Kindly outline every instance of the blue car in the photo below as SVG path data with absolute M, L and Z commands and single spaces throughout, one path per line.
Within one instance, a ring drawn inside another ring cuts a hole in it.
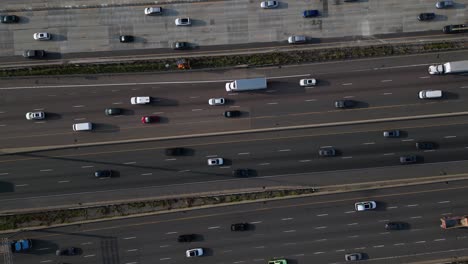
M 320 15 L 318 10 L 307 10 L 303 11 L 303 17 L 305 18 L 312 17 L 316 17 Z

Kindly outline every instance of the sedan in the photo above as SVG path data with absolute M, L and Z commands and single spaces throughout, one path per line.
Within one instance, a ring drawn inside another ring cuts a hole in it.
M 239 117 L 241 114 L 241 112 L 237 110 L 229 110 L 231 111 L 226 111 L 224 112 L 224 116 L 227 118 Z
M 400 137 L 400 131 L 398 130 L 388 130 L 383 132 L 383 136 L 386 138 L 396 138 Z
M 355 205 L 355 210 L 358 211 L 363 211 L 375 209 L 377 205 L 375 201 L 365 201 L 363 202 L 356 202 Z
M 288 263 L 286 259 L 277 259 L 275 260 L 270 260 L 269 259 L 268 264 L 286 264 Z
M 238 177 L 248 177 L 253 175 L 254 173 L 254 171 L 250 169 L 237 169 L 232 172 L 233 176 Z
M 105 115 L 111 116 L 113 115 L 117 115 L 121 114 L 121 109 L 119 108 L 108 108 L 106 109 L 105 110 Z
M 399 222 L 390 222 L 386 224 L 385 227 L 386 230 L 402 230 L 406 229 L 408 225 L 407 223 Z
M 119 38 L 120 42 L 123 43 L 133 42 L 134 41 L 134 37 L 130 35 L 121 35 Z
M 202 248 L 197 248 L 193 249 L 190 249 L 186 251 L 186 257 L 196 257 L 203 256 L 204 252 Z
M 113 171 L 111 170 L 99 170 L 94 172 L 94 176 L 97 178 L 108 178 L 112 177 L 113 173 Z
M 76 248 L 72 247 L 67 248 L 61 249 L 56 250 L 56 255 L 59 256 L 72 256 L 77 254 L 77 252 Z
M 418 15 L 417 19 L 420 21 L 426 21 L 431 20 L 435 18 L 435 13 L 422 13 Z
M 141 118 L 141 122 L 144 124 L 154 123 L 159 121 L 159 117 L 157 116 L 144 116 Z
M 186 50 L 191 48 L 189 43 L 187 42 L 174 42 L 172 47 L 173 47 L 174 50 Z
M 236 224 L 231 224 L 231 231 L 247 231 L 249 228 L 249 224 L 247 223 L 234 223 Z
M 307 40 L 306 36 L 300 35 L 293 35 L 288 38 L 288 43 L 291 44 L 302 44 L 307 42 Z
M 211 166 L 218 166 L 223 165 L 224 160 L 222 159 L 224 158 L 211 158 L 207 160 L 208 165 Z
M 315 17 L 319 16 L 319 11 L 317 10 L 307 10 L 303 11 L 303 16 L 304 18 Z
M 15 15 L 7 15 L 3 16 L 0 16 L 0 22 L 3 23 L 15 23 L 19 22 L 19 17 Z
M 163 11 L 162 7 L 149 7 L 144 9 L 144 14 L 147 15 L 157 15 L 162 14 L 162 9 Z
M 336 156 L 336 151 L 335 149 L 331 147 L 326 147 L 328 148 L 321 148 L 319 151 L 319 156 L 324 157 L 329 157 Z
M 446 1 L 439 1 L 436 3 L 436 7 L 437 9 L 441 9 L 446 8 L 453 7 L 454 4 L 453 1 L 449 0 L 444 0 Z
M 349 253 L 351 254 L 346 254 L 345 256 L 345 260 L 348 261 L 355 261 L 362 260 L 363 258 L 363 254 L 361 253 Z
M 417 156 L 413 155 L 409 155 L 405 156 L 401 156 L 400 159 L 400 164 L 404 165 L 408 164 L 412 164 L 417 162 Z
M 435 143 L 431 142 L 417 142 L 416 144 L 416 148 L 420 150 L 430 150 L 435 149 Z
M 26 119 L 29 120 L 40 120 L 45 119 L 45 113 L 43 112 L 30 112 L 26 113 Z
M 225 99 L 223 98 L 212 98 L 208 100 L 209 105 L 215 106 L 218 105 L 224 105 L 225 103 Z
M 270 9 L 277 8 L 279 5 L 278 1 L 273 1 L 275 0 L 271 1 L 271 0 L 269 1 L 265 1 L 261 2 L 260 7 L 263 9 Z
M 313 79 L 301 79 L 300 82 L 300 86 L 304 87 L 315 86 L 317 82 L 316 79 L 312 78 Z
M 191 21 L 190 18 L 186 17 L 188 18 L 179 18 L 175 19 L 175 25 L 178 26 L 189 26 L 191 25 Z
M 51 34 L 50 34 L 46 32 L 41 32 L 39 33 L 34 33 L 33 36 L 34 40 L 50 40 L 51 38 Z
M 334 102 L 335 107 L 341 109 L 350 108 L 354 106 L 355 106 L 355 102 L 351 100 L 339 100 Z
M 44 50 L 25 50 L 23 53 L 23 57 L 28 58 L 41 58 L 45 57 L 46 54 Z

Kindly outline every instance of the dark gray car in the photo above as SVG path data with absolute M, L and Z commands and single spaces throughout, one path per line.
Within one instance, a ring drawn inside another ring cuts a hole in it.
M 383 132 L 383 136 L 387 138 L 395 138 L 400 137 L 400 131 L 398 130 L 388 130 Z
M 409 164 L 416 163 L 417 161 L 417 156 L 413 155 L 408 155 L 406 156 L 401 156 L 400 159 L 400 163 L 406 165 L 404 164 Z
M 110 116 L 113 115 L 118 115 L 122 113 L 120 112 L 122 112 L 120 108 L 109 108 L 105 109 L 105 114 Z
M 44 50 L 25 50 L 23 53 L 23 57 L 28 58 L 41 58 L 45 57 L 45 53 L 46 54 Z
M 329 157 L 336 156 L 336 151 L 335 149 L 331 147 L 326 147 L 328 148 L 321 148 L 319 151 L 319 156 L 325 157 Z

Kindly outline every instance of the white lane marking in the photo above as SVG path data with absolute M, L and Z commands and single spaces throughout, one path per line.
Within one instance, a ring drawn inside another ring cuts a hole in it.
M 254 222 L 250 222 L 250 224 L 258 224 L 263 222 L 261 221 L 252 221 Z
M 40 172 L 46 172 L 53 171 L 53 169 L 44 169 L 40 170 Z
M 456 136 L 445 136 L 444 138 L 448 139 L 449 138 L 456 138 Z
M 462 86 L 459 88 L 463 89 L 467 89 L 468 87 L 468 86 Z
M 342 159 L 351 159 L 353 157 L 351 156 L 346 156 L 342 157 Z
M 400 141 L 404 142 L 407 142 L 414 141 L 414 139 L 405 139 Z
M 33 123 L 37 124 L 42 124 L 47 122 L 44 121 L 37 121 Z
M 232 250 L 225 250 L 221 252 L 225 253 L 228 252 L 232 252 Z
M 291 245 L 295 245 L 298 243 L 290 242 L 288 243 L 284 243 L 281 245 L 287 246 Z
M 277 91 L 273 89 L 265 91 L 268 93 L 272 93 Z
M 48 248 L 40 248 L 36 250 L 41 251 L 42 251 L 50 249 Z
M 304 101 L 308 102 L 314 102 L 318 100 L 316 99 L 308 99 Z
M 140 175 L 144 176 L 148 176 L 153 174 L 151 173 L 144 173 Z
M 416 241 L 418 242 L 413 242 L 416 244 L 426 243 L 426 241 Z
M 262 262 L 266 259 L 254 259 L 255 262 L 263 261 Z
M 128 165 L 132 164 L 136 164 L 137 163 L 133 161 L 131 162 L 126 162 L 122 164 Z
M 85 242 L 83 243 L 79 244 L 81 245 L 89 245 L 93 243 L 91 242 Z
M 171 231 L 169 232 L 164 233 L 166 234 L 176 234 L 179 232 L 175 231 Z
M 325 238 L 324 239 L 320 239 L 313 241 L 316 242 L 323 242 L 328 240 Z
M 431 77 L 429 76 L 422 76 L 418 78 L 422 79 L 426 79 Z
M 209 155 L 205 156 L 207 158 L 211 158 L 219 156 L 217 155 Z
M 76 108 L 81 108 L 85 106 L 83 105 L 76 105 L 72 107 Z
M 169 159 L 165 159 L 165 161 L 174 161 L 177 159 L 175 158 L 167 158 Z
M 374 142 L 365 142 L 367 143 L 363 143 L 363 145 L 372 145 L 376 143 Z
M 229 107 L 231 108 L 239 108 L 241 106 L 234 105 L 232 106 Z
M 253 247 L 257 249 L 262 249 L 266 247 L 264 246 L 256 246 L 258 247 Z
M 391 82 L 393 80 L 389 79 L 385 79 L 387 80 L 381 80 L 381 82 Z
M 5 127 L 7 125 L 5 124 L 0 124 L 0 127 Z
M 182 170 L 178 171 L 179 173 L 190 172 L 190 170 L 188 169 L 184 169 L 186 170 Z
M 71 181 L 67 180 L 61 180 L 63 181 L 58 181 L 58 183 L 68 183 Z
M 93 257 L 95 256 L 95 254 L 91 254 L 89 255 L 85 255 L 84 258 Z
M 192 111 L 201 111 L 203 109 L 192 109 Z
M 159 114 L 163 114 L 165 112 L 153 112 L 152 114 L 156 115 Z
M 299 162 L 310 162 L 312 160 L 299 160 Z
M 443 216 L 451 215 L 453 213 L 442 213 L 444 214 L 440 214 Z
M 331 146 L 322 146 L 319 148 L 330 148 L 334 146 L 329 145 Z
M 305 254 L 301 253 L 299 254 L 292 255 L 295 257 L 298 257 L 305 256 Z
M 318 214 L 320 215 L 315 215 L 319 217 L 325 216 L 328 216 L 328 214 Z
M 279 103 L 277 102 L 271 102 L 266 104 L 270 105 L 276 105 Z
M 223 169 L 227 169 L 231 167 L 229 166 L 221 166 L 218 168 Z
M 376 248 L 381 248 L 385 246 L 383 245 L 377 245 L 372 247 Z
M 251 153 L 249 152 L 245 152 L 241 153 L 238 153 L 238 155 L 248 155 Z
M 123 238 L 125 240 L 129 240 L 137 238 L 135 237 L 127 237 Z
M 10 173 L 0 173 L 0 176 L 7 175 Z
M 399 207 L 397 206 L 390 206 L 392 207 L 387 207 L 387 209 L 396 209 Z
M 24 187 L 28 186 L 28 184 L 16 184 L 15 187 Z
M 124 263 L 127 264 L 137 264 L 137 262 L 126 262 L 128 263 Z
M 385 156 L 394 155 L 396 154 L 394 153 L 384 153 L 383 155 Z
M 324 254 L 326 252 L 314 252 L 314 255 L 320 254 Z
M 124 103 L 122 102 L 115 102 L 111 104 L 115 105 L 119 105 Z
M 439 238 L 441 239 L 436 239 L 432 240 L 435 242 L 444 241 L 447 239 L 443 238 Z
M 53 261 L 51 260 L 42 260 L 44 261 L 40 261 L 40 263 L 48 263 Z
M 354 213 L 356 212 L 354 211 L 348 211 L 344 212 L 345 214 Z
M 352 236 L 348 236 L 348 238 L 356 238 L 360 236 L 358 235 L 350 235 Z
M 293 220 L 293 218 L 283 218 L 280 220 L 285 221 Z
M 362 250 L 367 248 L 365 247 L 360 247 L 356 248 L 353 249 L 357 250 Z
M 282 232 L 286 233 L 289 233 L 296 232 L 296 230 L 287 230 Z
M 420 231 L 423 229 L 413 229 L 413 228 L 409 231 L 412 232 Z
M 91 168 L 95 166 L 92 165 L 84 165 L 86 166 L 81 166 L 81 168 Z
M 193 99 L 195 99 L 201 97 L 199 96 L 191 96 L 188 98 Z
M 345 99 L 354 98 L 354 96 L 344 96 L 343 98 Z
M 386 219 L 382 219 L 382 220 L 377 221 L 379 222 L 388 222 L 390 220 Z
M 435 149 L 430 149 L 432 150 L 425 150 L 422 152 L 435 152 Z
M 406 244 L 404 243 L 396 243 L 392 245 L 396 246 L 402 246 Z
M 0 110 L 0 114 L 3 114 L 7 112 L 1 111 Z
M 262 166 L 263 166 L 271 164 L 269 163 L 261 163 L 257 165 Z
M 344 252 L 346 250 L 344 249 L 337 249 L 339 250 L 335 250 L 335 252 Z
M 437 203 L 441 204 L 448 203 L 452 202 L 447 200 L 445 201 L 440 201 Z
M 389 232 L 382 232 L 378 234 L 385 235 L 391 233 Z
M 77 121 L 86 120 L 86 118 L 76 118 L 73 120 Z
M 158 247 L 162 248 L 165 248 L 171 246 L 169 245 L 162 245 Z
M 127 250 L 127 252 L 131 252 L 138 251 L 138 249 L 131 249 Z
M 278 152 L 287 152 L 292 150 L 290 149 L 280 149 L 282 150 L 278 150 Z
M 419 205 L 420 204 L 409 204 L 411 205 L 407 205 L 407 207 L 415 207 Z
M 328 227 L 326 226 L 318 226 L 320 227 L 315 227 L 315 229 L 325 229 Z
M 358 223 L 348 223 L 350 224 L 346 224 L 349 226 L 358 225 Z
M 413 219 L 418 219 L 423 217 L 421 216 L 414 216 L 409 218 Z
M 217 229 L 221 227 L 219 226 L 211 226 L 213 227 L 208 227 L 208 229 Z
M 348 85 L 352 85 L 352 83 L 344 83 L 341 85 L 347 86 Z

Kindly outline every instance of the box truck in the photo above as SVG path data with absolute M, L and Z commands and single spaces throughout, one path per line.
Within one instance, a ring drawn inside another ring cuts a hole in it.
M 226 83 L 225 87 L 227 92 L 234 91 L 232 92 L 241 91 L 246 91 L 253 90 L 266 89 L 267 87 L 267 82 L 265 77 L 260 78 L 244 79 L 235 80 L 231 82 Z
M 466 61 L 461 61 L 449 62 L 442 64 L 429 66 L 428 70 L 429 74 L 434 75 L 440 75 L 454 73 L 468 72 L 468 60 L 464 60 Z

